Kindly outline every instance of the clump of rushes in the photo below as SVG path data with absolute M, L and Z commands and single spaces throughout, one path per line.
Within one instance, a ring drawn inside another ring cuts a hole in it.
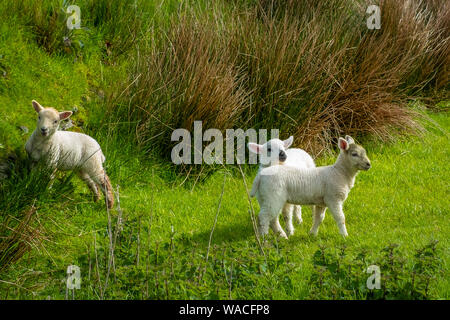
M 418 1 L 404 2 L 389 0 L 380 4 L 382 26 L 380 30 L 369 30 L 366 25 L 368 3 L 337 0 L 324 2 L 306 1 L 287 1 L 282 3 L 266 0 L 249 2 L 236 2 L 232 9 L 221 2 L 205 11 L 180 6 L 178 14 L 172 17 L 168 27 L 160 29 L 151 28 L 144 33 L 144 38 L 132 61 L 128 80 L 118 87 L 114 86 L 109 96 L 109 112 L 114 118 L 127 119 L 129 123 L 137 123 L 133 130 L 140 145 L 149 150 L 156 150 L 167 159 L 174 144 L 170 140 L 170 133 L 177 128 L 186 128 L 192 132 L 194 119 L 203 121 L 203 129 L 214 128 L 278 128 L 283 135 L 296 137 L 295 144 L 316 155 L 331 148 L 334 137 L 344 133 L 356 136 L 371 134 L 383 139 L 391 139 L 394 132 L 421 129 L 414 119 L 416 113 L 407 104 L 423 89 L 440 90 L 448 83 L 448 67 L 446 63 L 450 41 L 448 34 L 450 5 L 444 1 L 431 2 L 426 5 Z
M 250 106 L 249 98 L 250 94 L 245 87 L 245 74 L 236 64 L 237 58 L 227 54 L 230 39 L 220 35 L 213 21 L 206 17 L 196 18 L 192 15 L 174 18 L 168 32 L 156 31 L 149 40 L 148 47 L 141 50 L 128 80 L 132 83 L 126 85 L 125 90 L 116 90 L 111 98 L 114 102 L 109 105 L 111 114 L 125 122 L 139 121 L 135 132 L 138 142 L 145 148 L 152 150 L 156 148 L 162 155 L 167 153 L 170 158 L 170 137 L 174 129 L 185 128 L 192 130 L 194 121 L 201 120 L 204 128 L 215 128 L 222 130 L 233 127 L 249 120 L 243 120 L 242 113 Z
M 4 271 L 13 263 L 18 260 L 27 252 L 33 248 L 39 247 L 42 242 L 46 238 L 45 231 L 40 223 L 37 211 L 42 203 L 53 203 L 60 204 L 68 199 L 66 195 L 73 191 L 73 186 L 70 182 L 72 174 L 66 176 L 60 181 L 54 183 L 53 188 L 49 188 L 51 182 L 50 178 L 52 170 L 47 168 L 45 165 L 39 164 L 30 171 L 30 161 L 26 160 L 21 155 L 11 163 L 10 178 L 0 181 L 0 273 Z
M 8 268 L 12 264 L 18 260 L 27 252 L 33 248 L 41 244 L 43 237 L 41 228 L 36 221 L 36 207 L 33 205 L 22 212 L 20 216 L 17 218 L 7 215 L 0 224 L 0 234 L 2 235 L 0 238 L 0 274 Z

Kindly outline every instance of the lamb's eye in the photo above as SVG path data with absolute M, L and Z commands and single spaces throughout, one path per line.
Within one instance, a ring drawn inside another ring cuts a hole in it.
M 56 120 L 54 120 L 55 125 L 58 121 Z
M 38 117 L 39 121 L 41 118 L 39 115 Z
M 271 152 L 271 148 L 268 148 L 267 151 L 269 154 Z
M 352 156 L 357 157 L 359 155 L 356 153 L 352 153 Z

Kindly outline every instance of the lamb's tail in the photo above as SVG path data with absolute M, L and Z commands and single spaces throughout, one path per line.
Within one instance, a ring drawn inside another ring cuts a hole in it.
M 250 192 L 250 197 L 255 197 L 256 194 L 259 188 L 260 176 L 259 174 L 258 174 L 255 179 L 253 183 L 252 188 Z

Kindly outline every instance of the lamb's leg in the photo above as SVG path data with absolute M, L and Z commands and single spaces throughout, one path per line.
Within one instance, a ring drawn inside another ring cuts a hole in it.
M 325 216 L 325 213 L 326 207 L 319 206 L 315 205 L 313 209 L 313 225 L 309 233 L 315 236 L 319 233 L 318 232 L 319 227 L 323 220 Z
M 260 203 L 260 212 L 258 216 L 258 222 L 259 234 L 262 236 L 268 234 L 269 225 L 271 226 L 275 233 L 280 233 L 279 230 L 280 228 L 285 237 L 286 236 L 284 232 L 279 225 L 278 221 L 278 217 L 280 212 L 286 201 L 286 199 L 278 198 L 277 197 L 270 199 L 265 199 L 271 197 L 262 197 L 258 192 L 258 200 Z M 277 224 L 274 223 L 273 220 L 276 220 Z
M 92 180 L 94 180 L 100 187 L 106 199 L 106 204 L 109 209 L 113 207 L 114 203 L 114 199 L 112 186 L 109 178 L 106 173 L 106 172 L 103 171 L 102 173 L 94 175 L 91 175 Z
M 282 211 L 286 227 L 287 231 L 287 236 L 290 236 L 294 234 L 294 227 L 292 221 L 293 211 L 296 206 L 287 203 L 283 206 L 283 210 Z M 277 218 L 278 226 L 279 224 L 278 220 Z
M 262 237 L 268 234 L 269 227 L 270 221 L 270 217 L 267 210 L 265 208 L 261 207 L 258 217 L 258 227 L 259 235 Z
M 90 178 L 89 174 L 81 170 L 78 173 L 79 177 L 86 183 L 91 191 L 94 195 L 94 201 L 96 202 L 98 201 L 100 196 L 99 193 L 96 183 Z
M 301 206 L 299 205 L 295 205 L 293 206 L 294 208 L 294 216 L 296 223 L 301 224 L 303 222 L 302 217 Z
M 341 235 L 345 237 L 348 236 L 348 235 L 345 224 L 345 217 L 342 209 L 343 203 L 341 202 L 331 202 L 327 204 L 327 205 L 331 212 L 338 226 Z
M 270 221 L 270 226 L 275 234 L 280 236 L 281 237 L 286 239 L 288 238 L 286 234 L 282 228 L 279 222 L 279 221 L 278 217 L 277 217 Z
M 53 185 L 54 181 L 56 177 L 57 168 L 53 168 L 52 171 L 52 173 L 50 175 L 50 180 L 49 184 L 48 189 L 51 189 Z

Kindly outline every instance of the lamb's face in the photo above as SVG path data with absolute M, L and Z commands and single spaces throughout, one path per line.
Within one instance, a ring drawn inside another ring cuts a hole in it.
M 293 138 L 292 136 L 287 139 L 283 141 L 279 139 L 272 139 L 262 145 L 251 143 L 248 144 L 249 150 L 260 155 L 260 163 L 265 167 L 274 165 L 279 164 L 285 162 L 287 158 L 286 151 L 293 142 Z
M 58 130 L 60 120 L 59 117 L 59 113 L 55 110 L 51 108 L 46 108 L 44 109 L 38 113 L 38 118 L 37 127 L 40 134 L 45 137 L 51 136 L 55 132 Z
M 367 155 L 366 150 L 361 146 L 355 143 L 353 139 L 349 136 L 346 136 L 345 139 L 339 137 L 339 146 L 342 152 L 348 163 L 354 168 L 358 170 L 368 170 L 371 168 L 371 164 L 370 160 Z
M 367 158 L 366 150 L 361 146 L 356 144 L 352 144 L 349 146 L 348 155 L 349 159 L 353 167 L 357 168 L 360 170 L 369 170 L 371 167 L 371 163 L 368 157 Z
M 44 137 L 49 137 L 55 133 L 58 129 L 61 120 L 66 119 L 73 113 L 69 111 L 63 112 L 59 112 L 52 108 L 46 108 L 42 107 L 39 103 L 33 100 L 32 104 L 35 110 L 38 114 L 37 127 L 37 131 Z

